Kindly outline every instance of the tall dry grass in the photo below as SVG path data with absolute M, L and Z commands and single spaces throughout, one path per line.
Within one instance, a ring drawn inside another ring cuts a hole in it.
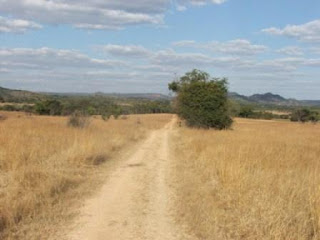
M 320 239 L 320 125 L 237 119 L 233 130 L 229 131 L 199 130 L 182 128 L 177 131 L 173 140 L 176 146 L 174 152 L 177 157 L 175 163 L 175 173 L 177 183 L 178 205 L 178 220 L 186 223 L 192 233 L 200 239 L 288 239 L 292 240 L 305 239 Z
M 96 173 L 95 169 L 105 162 L 109 161 L 117 154 L 118 150 L 144 138 L 151 130 L 161 128 L 170 120 L 171 115 L 132 115 L 125 119 L 104 121 L 99 117 L 93 118 L 88 127 L 81 129 L 67 126 L 68 119 L 63 117 L 51 117 L 29 116 L 19 113 L 7 113 L 3 112 L 0 114 L 8 118 L 0 122 L 0 239 L 44 239 L 35 235 L 27 235 L 33 225 L 33 232 L 43 231 L 44 226 L 42 222 L 49 218 L 54 218 L 65 210 L 60 206 L 72 199 L 81 198 L 83 190 L 76 190 L 86 182 L 89 188 L 93 188 L 88 181 L 92 181 Z M 47 231 L 51 231 L 53 227 L 48 226 Z M 57 218 L 54 224 L 58 224 L 60 220 Z M 51 232 L 47 232 L 46 240 Z M 36 220 L 39 224 L 32 224 Z

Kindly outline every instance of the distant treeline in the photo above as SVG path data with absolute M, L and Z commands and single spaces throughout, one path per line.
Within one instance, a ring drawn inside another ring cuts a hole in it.
M 276 119 L 285 119 L 289 120 L 293 122 L 315 122 L 313 123 L 320 121 L 320 110 L 318 109 L 303 108 L 297 107 L 293 109 L 291 108 L 289 113 L 281 114 L 281 112 L 276 114 L 275 114 L 270 111 L 262 110 L 249 105 L 242 105 L 242 106 L 232 103 L 230 108 L 233 115 L 233 116 L 238 117 L 244 118 L 259 119 L 269 120 Z
M 121 115 L 134 114 L 159 113 L 173 113 L 172 105 L 170 100 L 153 100 L 141 98 L 121 98 L 97 95 L 91 96 L 64 96 L 54 95 L 41 98 L 30 100 L 24 103 L 19 101 L 6 102 L 2 100 L 1 102 L 5 102 L 9 104 L 0 105 L 0 110 L 9 111 L 18 111 L 42 115 L 63 116 L 71 115 L 76 112 L 80 112 L 86 115 L 100 115 L 104 118 L 108 118 L 112 115 L 116 117 Z M 316 122 L 320 121 L 320 110 L 313 108 L 290 107 L 284 108 L 284 106 L 269 108 L 265 108 L 261 106 L 253 105 L 243 105 L 229 99 L 229 109 L 231 116 L 236 117 L 256 119 L 263 119 L 267 120 L 276 119 L 285 119 L 298 122 Z M 280 113 L 272 113 L 271 109 L 280 111 Z M 281 112 L 288 112 L 290 113 L 281 114 Z
M 0 106 L 0 110 L 11 111 L 20 111 L 44 115 L 61 116 L 70 115 L 76 112 L 81 112 L 88 115 L 102 115 L 108 116 L 112 115 L 116 116 L 130 114 L 160 113 L 168 113 L 172 112 L 171 105 L 169 100 L 160 100 L 138 99 L 120 99 L 102 96 L 55 96 L 48 99 L 40 100 L 36 101 L 32 104 L 16 104 L 12 103 L 7 105 Z

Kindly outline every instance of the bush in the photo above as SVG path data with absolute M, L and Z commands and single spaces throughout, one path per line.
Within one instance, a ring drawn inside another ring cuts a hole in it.
M 38 102 L 35 106 L 35 111 L 40 115 L 52 115 L 54 116 L 61 115 L 63 107 L 62 106 L 60 102 L 56 100 L 45 100 L 47 101 Z
M 77 111 L 71 115 L 68 120 L 68 126 L 78 128 L 83 128 L 87 127 L 90 123 L 90 117 L 80 112 Z
M 112 114 L 110 113 L 105 113 L 101 115 L 102 120 L 107 121 L 109 120 Z
M 181 118 L 186 120 L 187 125 L 193 127 L 204 128 L 227 129 L 232 125 L 232 120 L 229 114 L 228 92 L 227 85 L 227 79 L 211 78 L 209 74 L 198 70 L 194 70 L 185 74 L 185 76 L 181 77 L 179 81 L 175 81 L 169 84 L 169 89 L 177 93 L 176 103 L 175 105 L 176 111 Z
M 320 117 L 318 112 L 314 111 L 305 108 L 303 109 L 298 109 L 294 111 L 291 115 L 290 120 L 294 122 L 302 122 L 302 123 L 310 121 L 315 123 L 315 122 L 319 121 Z
M 7 104 L 9 105 L 5 105 L 1 107 L 1 110 L 6 111 L 21 111 L 21 107 L 18 106 L 20 105 L 12 104 Z
M 253 108 L 250 106 L 241 106 L 240 111 L 238 116 L 244 118 L 252 118 L 252 117 L 254 114 Z
M 114 109 L 112 109 L 112 114 L 114 118 L 114 119 L 118 119 L 120 117 L 121 113 L 121 108 L 117 107 L 114 107 Z

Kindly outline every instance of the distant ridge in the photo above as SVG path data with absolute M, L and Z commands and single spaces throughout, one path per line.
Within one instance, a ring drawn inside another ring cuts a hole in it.
M 51 96 L 57 96 L 55 97 L 64 96 L 70 97 L 77 96 L 102 96 L 116 98 L 131 98 L 151 100 L 169 100 L 173 97 L 164 94 L 156 93 L 105 93 L 101 92 L 91 93 L 61 93 L 35 92 L 20 90 L 14 90 L 0 87 L 0 101 L 9 102 L 33 102 L 45 99 Z M 241 104 L 248 104 L 282 106 L 315 106 L 320 107 L 320 100 L 305 100 L 287 99 L 277 94 L 270 93 L 270 92 L 262 94 L 256 94 L 249 96 L 242 95 L 235 92 L 229 92 L 229 98 Z
M 1 87 L 0 88 L 0 103 L 1 101 L 8 102 L 31 102 L 38 101 L 44 98 L 45 97 L 41 94 L 28 91 L 20 90 L 14 90 Z
M 237 93 L 233 92 L 230 92 L 229 95 L 230 98 L 235 101 L 244 104 L 250 104 L 267 105 L 288 106 L 320 106 L 320 100 L 305 100 L 287 99 L 277 94 L 270 93 L 270 92 L 262 94 L 256 94 L 249 96 L 241 95 Z
M 158 93 L 105 93 L 101 92 L 91 93 L 69 93 L 47 92 L 35 92 L 20 90 L 9 89 L 0 87 L 0 101 L 9 102 L 33 102 L 45 99 L 46 98 L 55 96 L 56 97 L 62 96 L 66 97 L 85 96 L 102 96 L 116 98 L 134 98 L 138 99 L 159 100 L 169 100 L 173 97 Z
M 269 92 L 270 93 L 260 94 L 255 94 L 249 97 L 249 99 L 254 100 L 252 101 L 263 102 L 276 102 L 274 103 L 279 102 L 286 101 L 286 99 L 279 95 L 275 94 L 273 94 Z

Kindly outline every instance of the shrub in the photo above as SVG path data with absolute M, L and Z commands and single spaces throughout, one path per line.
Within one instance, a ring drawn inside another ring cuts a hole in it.
M 315 122 L 319 121 L 319 113 L 315 111 L 313 111 L 305 108 L 303 109 L 298 109 L 294 111 L 293 112 L 291 115 L 290 120 L 294 122 L 302 122 L 302 123 L 310 121 L 315 123 Z
M 78 128 L 83 128 L 87 127 L 90 123 L 90 117 L 78 111 L 76 111 L 69 117 L 68 122 L 68 126 Z
M 227 129 L 232 125 L 232 120 L 229 114 L 228 103 L 228 98 L 227 79 L 211 78 L 209 74 L 198 70 L 194 70 L 185 74 L 185 76 L 181 77 L 179 81 L 175 81 L 169 84 L 169 89 L 177 93 L 175 108 L 177 113 L 181 118 L 186 120 L 187 125 L 193 127 L 204 128 Z
M 107 121 L 109 120 L 112 114 L 110 113 L 105 113 L 101 115 L 102 120 Z
M 57 115 L 61 115 L 63 107 L 62 106 L 60 102 L 56 100 L 45 100 L 47 101 L 38 102 L 35 106 L 35 111 L 40 115 L 52 115 L 56 116 Z
M 121 108 L 116 106 L 116 108 L 115 106 L 112 110 L 112 116 L 113 114 L 114 119 L 118 119 L 120 117 L 121 113 Z
M 239 114 L 239 117 L 248 118 L 252 117 L 254 114 L 253 108 L 250 106 L 241 106 Z
M 12 104 L 7 104 L 9 105 L 5 105 L 1 107 L 1 110 L 8 111 L 21 111 L 21 107 L 18 106 L 20 105 Z

